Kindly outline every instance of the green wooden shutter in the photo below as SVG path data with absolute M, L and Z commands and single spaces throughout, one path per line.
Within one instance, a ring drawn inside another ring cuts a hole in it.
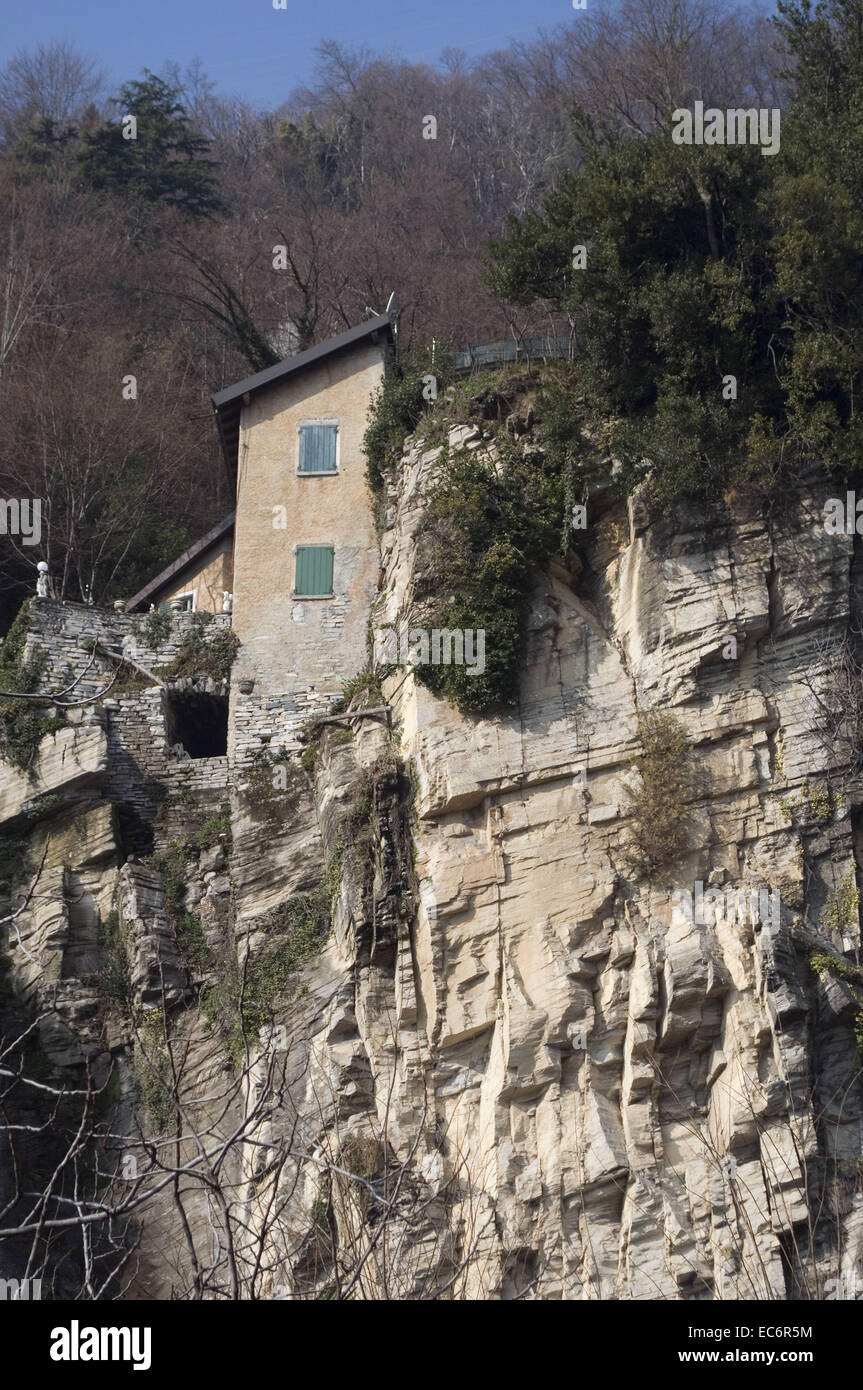
M 336 438 L 337 426 L 332 424 L 302 425 L 299 431 L 299 473 L 317 473 L 332 472 L 336 470 Z
M 321 596 L 330 595 L 333 590 L 333 548 L 329 546 L 297 546 L 296 561 L 295 594 L 299 596 Z

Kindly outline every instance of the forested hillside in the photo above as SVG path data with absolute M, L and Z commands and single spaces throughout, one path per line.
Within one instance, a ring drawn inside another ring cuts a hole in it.
M 62 43 L 15 56 L 0 74 L 0 245 L 3 303 L 0 332 L 0 492 L 43 499 L 42 544 L 28 548 L 10 536 L 0 558 L 7 620 L 31 585 L 37 559 L 48 560 L 60 596 L 100 601 L 128 594 L 233 505 L 211 418 L 210 392 L 382 310 L 392 289 L 399 291 L 402 347 L 453 346 L 550 331 L 571 333 L 586 411 L 633 470 L 650 450 L 672 467 L 672 486 L 703 481 L 706 456 L 713 475 L 727 477 L 731 457 L 762 476 L 777 469 L 790 430 L 801 447 L 850 454 L 859 358 L 850 333 L 859 300 L 860 3 L 836 0 L 816 19 L 805 6 L 786 7 L 778 25 L 758 10 L 629 0 L 614 19 L 582 12 L 555 31 L 472 62 L 451 50 L 433 67 L 322 45 L 312 85 L 266 113 L 217 91 L 200 70 L 132 73 L 118 92 L 106 88 L 93 57 Z M 671 109 L 700 98 L 717 105 L 789 107 L 788 69 L 799 62 L 802 76 L 778 159 L 751 148 L 677 149 L 667 137 Z M 747 382 L 745 405 L 730 412 L 712 384 L 727 372 Z M 589 246 L 589 264 L 573 270 L 576 243 Z
M 779 0 L 775 15 L 687 0 L 628 0 L 602 16 L 594 0 L 554 32 L 475 61 L 451 51 L 430 67 L 324 44 L 311 85 L 265 113 L 215 89 L 199 69 L 134 72 L 113 92 L 93 59 L 62 43 L 14 57 L 0 73 L 0 618 L 20 609 L 0 650 L 0 1297 L 133 1302 L 215 1302 L 260 1302 L 567 1300 L 610 1304 L 618 1344 L 621 1302 L 680 1304 L 677 1341 L 648 1311 L 631 1355 L 692 1359 L 693 1331 L 770 1342 L 728 1360 L 813 1358 L 772 1341 L 809 1337 L 814 1302 L 863 1298 L 863 466 L 863 0 Z M 221 402 L 225 438 L 241 438 L 232 571 L 224 527 L 155 589 L 167 612 L 114 609 L 236 503 L 215 431 L 210 393 L 352 326 L 356 331 Z M 23 498 L 42 507 L 39 536 L 6 524 Z M 458 350 L 504 339 L 523 347 L 465 361 Z M 525 354 L 523 341 L 549 334 L 565 347 Z M 177 1337 L 198 1371 L 204 1335 Z M 54 580 L 23 604 L 42 559 Z

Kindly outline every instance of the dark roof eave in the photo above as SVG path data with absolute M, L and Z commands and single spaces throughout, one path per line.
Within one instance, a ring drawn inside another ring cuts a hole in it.
M 202 556 L 204 552 L 233 531 L 236 513 L 232 512 L 184 552 L 135 595 L 126 602 L 125 611 L 129 613 L 135 611 L 168 583 L 175 579 L 186 569 Z
M 371 319 L 317 345 L 244 379 L 232 386 L 213 394 L 211 398 L 216 415 L 223 455 L 232 475 L 236 468 L 240 413 L 246 397 L 353 346 L 368 337 L 383 333 L 392 341 L 393 337 L 393 321 L 387 313 Z

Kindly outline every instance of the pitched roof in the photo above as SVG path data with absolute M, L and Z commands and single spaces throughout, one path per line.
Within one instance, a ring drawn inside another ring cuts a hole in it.
M 212 395 L 223 452 L 229 469 L 233 474 L 237 465 L 240 413 L 246 398 L 259 391 L 325 359 L 349 349 L 368 337 L 374 339 L 381 335 L 391 342 L 393 337 L 393 318 L 386 313 L 370 319 L 309 349 L 305 350 Z
M 184 552 L 126 603 L 125 612 L 134 612 L 150 600 L 170 582 L 177 579 L 186 570 L 195 564 L 205 552 L 219 541 L 233 532 L 235 512 L 232 512 Z

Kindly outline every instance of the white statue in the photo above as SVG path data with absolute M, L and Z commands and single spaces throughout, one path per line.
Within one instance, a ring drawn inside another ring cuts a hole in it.
M 54 598 L 53 585 L 49 573 L 49 568 L 47 562 L 41 561 L 37 563 L 37 570 L 36 593 L 39 598 L 50 599 Z
M 228 614 L 232 613 L 233 594 L 229 591 L 222 591 L 223 597 L 222 612 Z

